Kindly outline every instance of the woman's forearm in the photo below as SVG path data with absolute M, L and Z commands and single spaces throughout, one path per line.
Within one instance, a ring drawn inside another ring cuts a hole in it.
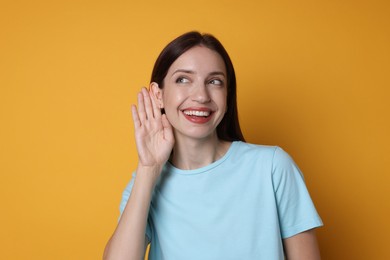
M 161 170 L 161 167 L 138 167 L 132 191 L 126 206 L 115 231 L 105 248 L 103 259 L 108 260 L 138 260 L 143 259 L 145 252 L 145 232 L 150 203 L 156 179 Z

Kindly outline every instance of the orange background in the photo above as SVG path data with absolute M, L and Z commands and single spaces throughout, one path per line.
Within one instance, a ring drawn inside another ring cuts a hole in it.
M 129 104 L 135 103 L 137 90 L 148 83 L 154 61 L 161 49 L 177 35 L 193 29 L 212 33 L 222 41 L 230 54 L 237 70 L 240 117 L 243 130 L 248 142 L 279 145 L 291 154 L 303 171 L 313 198 L 326 226 L 317 230 L 323 259 L 390 259 L 388 241 L 390 212 L 389 193 L 390 169 L 389 77 L 390 65 L 390 10 L 388 1 L 232 1 L 97 1 L 52 1 L 2 0 L 0 6 L 0 172 L 1 176 L 0 191 L 1 208 L 0 221 L 1 259 L 100 259 L 105 244 L 115 227 L 121 194 L 137 162 Z

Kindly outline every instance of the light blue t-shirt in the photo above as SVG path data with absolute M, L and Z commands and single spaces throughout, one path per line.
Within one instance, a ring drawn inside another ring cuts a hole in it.
M 271 260 L 284 259 L 282 239 L 290 237 L 299 233 L 323 225 L 315 209 L 304 182 L 302 174 L 288 154 L 278 147 L 263 146 L 239 142 L 233 142 L 228 151 L 222 158 L 207 166 L 193 170 L 181 170 L 168 163 L 164 167 L 153 194 L 149 214 L 146 234 L 151 243 L 149 259 L 156 260 L 228 260 L 257 259 Z M 124 191 L 120 208 L 122 214 L 130 194 L 134 180 L 134 176 Z

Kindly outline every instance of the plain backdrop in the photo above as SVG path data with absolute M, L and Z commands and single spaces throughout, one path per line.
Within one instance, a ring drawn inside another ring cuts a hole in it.
M 281 146 L 293 157 L 304 173 L 307 185 L 325 225 L 317 231 L 323 259 L 390 259 L 388 242 L 390 211 L 389 195 L 390 167 L 389 79 L 390 63 L 390 7 L 388 1 L 308 1 L 248 1 L 244 0 L 154 1 L 117 0 L 107 1 L 65 0 L 53 1 L 1 0 L 0 5 L 0 240 L 2 259 L 39 259 L 76 260 L 101 259 L 104 247 L 116 225 L 121 194 L 137 163 L 130 108 L 140 87 L 148 85 L 153 64 L 161 49 L 175 37 L 190 30 L 212 33 L 222 41 L 231 56 L 237 72 L 239 114 L 243 131 L 248 142 Z

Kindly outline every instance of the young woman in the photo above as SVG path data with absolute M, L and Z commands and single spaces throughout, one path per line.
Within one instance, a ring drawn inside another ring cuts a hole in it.
M 138 108 L 132 106 L 132 111 L 139 162 L 133 177 L 124 192 L 120 208 L 121 216 L 118 225 L 105 250 L 104 259 L 143 259 L 147 243 L 151 244 L 149 259 L 188 260 L 266 259 L 320 259 L 314 228 L 322 225 L 304 183 L 301 173 L 290 157 L 280 148 L 245 143 L 239 126 L 236 102 L 236 82 L 234 68 L 227 53 L 219 41 L 211 35 L 189 32 L 177 38 L 167 45 L 158 58 L 154 67 L 149 90 L 143 88 L 138 95 Z

